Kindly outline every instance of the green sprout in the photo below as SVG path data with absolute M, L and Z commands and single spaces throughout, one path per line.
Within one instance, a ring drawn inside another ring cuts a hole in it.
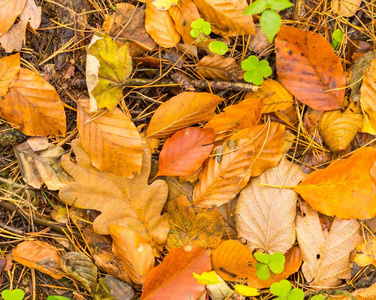
M 259 61 L 259 60 L 256 56 L 252 55 L 253 56 L 250 56 L 246 59 L 242 61 L 241 66 L 244 71 L 246 71 L 244 75 L 244 80 L 248 82 L 252 83 L 256 85 L 261 85 L 263 82 L 263 77 L 268 77 L 272 74 L 272 70 L 269 65 L 268 61 L 264 60 Z
M 316 295 L 311 298 L 311 300 L 325 300 L 326 298 L 324 295 L 320 294 L 321 295 Z
M 211 26 L 209 22 L 204 21 L 204 19 L 203 18 L 199 18 L 191 23 L 191 25 L 192 31 L 191 29 L 190 34 L 193 38 L 197 38 L 196 39 L 203 35 L 209 35 L 211 32 Z
M 269 41 L 272 42 L 277 33 L 279 32 L 282 21 L 280 16 L 276 12 L 276 10 L 283 10 L 293 6 L 293 4 L 287 0 L 256 0 L 249 5 L 243 12 L 244 15 L 250 15 L 261 14 L 260 22 L 261 28 L 266 35 Z
M 270 286 L 270 292 L 277 297 L 275 300 L 304 300 L 305 295 L 303 291 L 297 288 L 292 289 L 292 287 L 291 283 L 287 280 L 281 280 L 281 281 L 274 283 Z
M 69 298 L 62 296 L 55 295 L 51 295 L 47 297 L 47 300 L 70 300 Z
M 343 39 L 343 33 L 340 29 L 336 29 L 332 34 L 332 41 L 331 45 L 334 50 L 338 50 L 338 49 L 342 43 Z
M 25 294 L 23 290 L 19 289 L 11 290 L 7 289 L 2 291 L 1 295 L 3 299 L 4 300 L 20 300 L 24 299 L 24 296 Z
M 254 256 L 258 262 L 257 261 L 256 270 L 256 274 L 261 280 L 265 280 L 269 279 L 270 275 L 270 271 L 271 271 L 276 274 L 282 273 L 284 269 L 285 257 L 281 252 L 276 252 L 271 255 L 267 253 L 255 252 Z
M 226 43 L 219 41 L 212 41 L 209 45 L 209 50 L 214 53 L 221 55 L 224 55 L 228 50 L 228 45 L 227 47 Z

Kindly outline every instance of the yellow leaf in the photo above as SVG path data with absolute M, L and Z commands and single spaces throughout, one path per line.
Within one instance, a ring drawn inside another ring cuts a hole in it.
M 260 294 L 256 288 L 253 288 L 243 285 L 236 284 L 234 287 L 235 292 L 243 296 L 249 297 L 253 296 L 257 296 L 260 295 Z
M 169 8 L 178 4 L 178 0 L 152 0 L 152 4 L 155 8 L 159 10 L 164 11 L 168 10 Z
M 193 272 L 193 275 L 197 282 L 198 283 L 206 285 L 209 285 L 216 284 L 224 282 L 224 281 L 219 279 L 218 276 L 215 271 L 210 271 L 212 272 L 204 272 L 200 275 L 196 273 Z

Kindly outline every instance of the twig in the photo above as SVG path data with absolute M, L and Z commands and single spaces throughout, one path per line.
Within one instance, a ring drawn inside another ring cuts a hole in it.
M 26 185 L 22 185 L 14 182 L 10 180 L 6 179 L 2 177 L 0 177 L 0 181 L 7 184 L 12 186 L 16 188 L 29 189 L 33 189 L 31 190 L 35 189 L 31 187 Z

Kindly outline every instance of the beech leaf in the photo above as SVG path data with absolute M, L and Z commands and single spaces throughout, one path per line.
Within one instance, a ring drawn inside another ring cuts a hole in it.
M 3 1 L 0 5 L 0 18 L 2 21 L 0 24 L 0 36 L 4 35 L 10 28 L 13 24 L 18 16 L 22 13 L 25 7 L 27 0 L 18 0 L 14 1 Z
M 0 95 L 1 97 L 6 95 L 9 89 L 13 86 L 15 82 L 18 78 L 18 75 L 20 71 L 20 55 L 18 52 L 17 54 L 6 56 L 0 59 Z

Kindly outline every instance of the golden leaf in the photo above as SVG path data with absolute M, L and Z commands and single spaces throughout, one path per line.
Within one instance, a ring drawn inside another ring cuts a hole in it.
M 363 83 L 361 87 L 360 98 L 361 105 L 364 111 L 368 114 L 372 127 L 376 129 L 376 97 L 375 99 L 376 92 L 376 58 L 374 58 L 371 63 L 369 67 L 366 71 L 363 78 Z
M 17 54 L 6 56 L 0 59 L 0 96 L 5 96 L 10 88 L 13 87 L 14 84 L 18 77 L 18 75 L 20 71 L 20 55 L 18 52 Z

